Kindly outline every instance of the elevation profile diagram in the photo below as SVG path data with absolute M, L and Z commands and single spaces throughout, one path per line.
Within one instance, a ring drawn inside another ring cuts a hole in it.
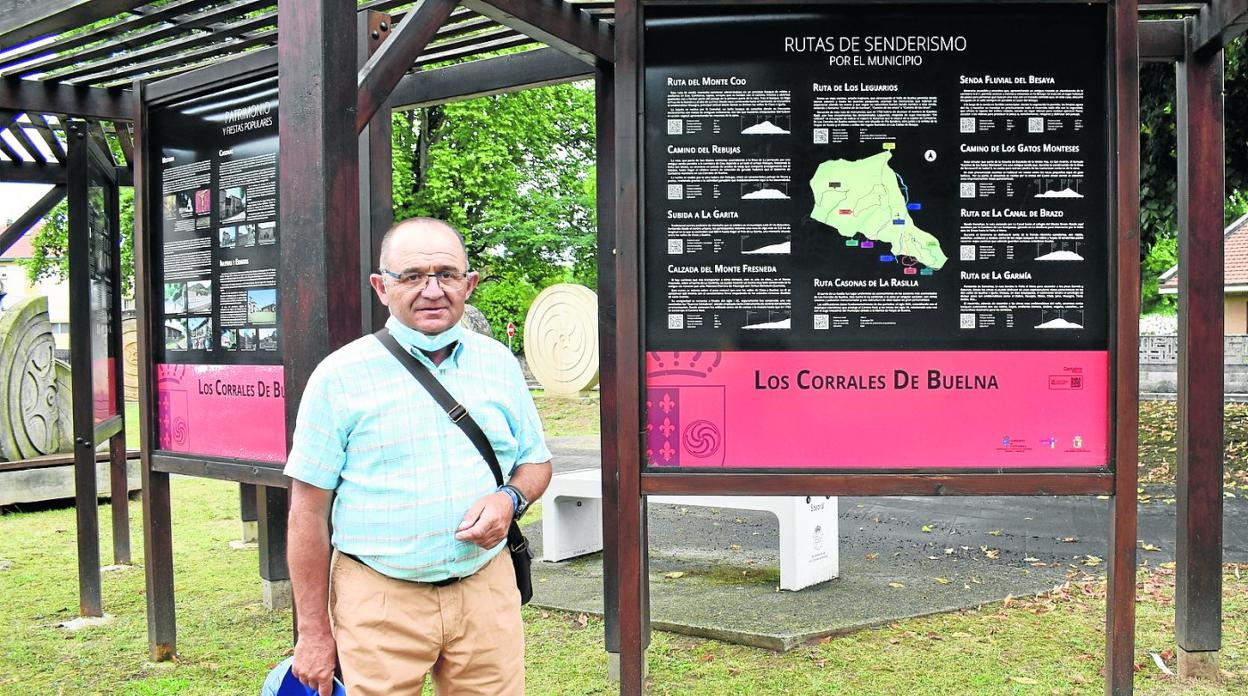
M 791 242 L 790 235 L 784 234 L 747 234 L 740 237 L 741 253 L 747 255 L 791 254 Z
M 745 330 L 782 330 L 791 328 L 791 318 L 789 313 L 769 310 L 763 311 L 746 310 L 746 322 L 741 328 Z
M 1084 261 L 1085 259 L 1078 251 L 1078 244 L 1074 245 L 1074 248 L 1067 248 L 1065 245 L 1059 246 L 1055 244 L 1043 244 L 1037 244 L 1037 252 L 1036 261 L 1047 262 L 1076 261 Z
M 1041 199 L 1081 199 L 1085 197 L 1078 190 L 1081 184 L 1081 179 L 1035 179 L 1035 186 L 1036 192 L 1033 197 Z
M 1035 326 L 1034 329 L 1047 330 L 1079 330 L 1084 328 L 1083 323 L 1082 312 L 1078 312 L 1077 321 L 1072 321 L 1064 317 L 1062 312 L 1054 311 L 1041 311 L 1041 323 Z
M 741 185 L 741 200 L 786 200 L 790 199 L 788 192 L 789 185 L 786 181 L 782 183 L 747 183 Z
M 740 134 L 745 135 L 791 135 L 790 115 L 786 114 L 759 114 L 755 115 L 741 115 L 741 127 Z

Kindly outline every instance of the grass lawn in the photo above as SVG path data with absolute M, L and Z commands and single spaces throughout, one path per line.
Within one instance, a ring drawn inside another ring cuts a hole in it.
M 114 693 L 125 694 L 256 694 L 266 670 L 288 652 L 290 636 L 290 612 L 267 612 L 260 603 L 256 550 L 231 550 L 228 542 L 239 534 L 234 483 L 177 477 L 172 484 L 179 658 L 171 664 L 147 662 L 141 534 L 134 534 L 136 568 L 104 574 L 104 603 L 113 623 L 70 634 L 56 625 L 77 615 L 73 510 L 63 509 L 5 515 L 0 521 L 0 558 L 12 563 L 0 578 L 0 694 Z M 837 694 L 1100 693 L 1104 582 L 1079 577 L 1050 596 L 918 619 L 827 640 L 783 654 L 656 632 L 649 655 L 650 694 Z M 1148 653 L 1159 653 L 1173 669 L 1173 571 L 1162 568 L 1140 576 L 1137 693 L 1248 693 L 1248 567 L 1227 566 L 1224 581 L 1223 685 L 1194 687 L 1162 674 Z M 597 618 L 525 608 L 530 694 L 611 694 L 602 644 L 603 625 Z M 100 508 L 103 549 L 110 549 L 108 506 Z M 132 519 L 139 519 L 140 506 L 131 502 Z
M 173 490 L 176 595 L 178 610 L 178 660 L 159 664 L 147 661 L 142 536 L 137 527 L 132 536 L 136 567 L 103 575 L 104 602 L 112 623 L 70 634 L 56 625 L 77 615 L 77 593 L 73 509 L 5 514 L 0 525 L 0 694 L 116 693 L 121 694 L 256 694 L 267 669 L 289 652 L 291 619 L 289 611 L 269 612 L 260 603 L 256 550 L 232 550 L 228 543 L 239 535 L 236 484 L 175 476 Z M 1102 692 L 1104 579 L 1096 576 L 1072 576 L 1069 582 L 1047 595 L 902 622 L 821 641 L 783 654 L 655 631 L 649 654 L 649 694 L 1094 694 Z M 1153 652 L 1174 670 L 1173 567 L 1152 568 L 1139 574 L 1135 692 L 1145 694 L 1248 694 L 1248 565 L 1224 567 L 1224 616 L 1221 684 L 1188 684 L 1166 675 L 1154 664 Z M 598 618 L 526 608 L 528 682 L 532 694 L 603 694 L 616 692 L 607 680 L 602 623 Z M 1141 407 L 1141 477 L 1148 482 L 1165 482 L 1173 470 L 1173 404 L 1149 403 Z M 537 396 L 550 435 L 585 434 L 596 431 L 598 402 Z M 1243 457 L 1248 448 L 1248 407 L 1227 408 L 1228 486 L 1245 486 Z M 100 507 L 101 549 L 111 549 L 108 505 Z M 132 502 L 131 520 L 141 519 L 140 505 Z

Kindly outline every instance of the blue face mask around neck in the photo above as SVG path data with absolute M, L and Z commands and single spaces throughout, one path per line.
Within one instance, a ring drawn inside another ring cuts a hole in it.
M 462 340 L 464 329 L 459 323 L 436 335 L 428 335 L 396 322 L 398 327 L 391 326 L 392 332 L 401 343 L 428 353 L 436 352 Z

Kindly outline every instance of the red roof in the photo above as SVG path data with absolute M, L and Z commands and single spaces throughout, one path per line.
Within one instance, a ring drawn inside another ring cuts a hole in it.
M 1224 282 L 1226 286 L 1248 286 L 1248 214 L 1229 224 L 1224 233 Z M 1160 276 L 1160 291 L 1178 292 L 1177 265 L 1168 270 Z

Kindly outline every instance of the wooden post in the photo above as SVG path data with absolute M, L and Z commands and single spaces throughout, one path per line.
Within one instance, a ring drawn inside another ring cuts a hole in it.
M 126 438 L 127 427 L 138 427 L 137 423 L 125 423 L 125 355 L 123 342 L 121 289 L 122 285 L 121 262 L 120 202 L 118 188 L 114 187 L 108 199 L 109 211 L 111 268 L 110 325 L 109 329 L 110 353 L 114 356 L 111 376 L 114 386 L 113 405 L 116 413 L 122 417 L 122 426 L 110 439 L 110 486 L 114 565 L 128 565 L 132 563 L 130 536 L 129 495 L 129 483 Z
M 359 168 L 355 114 L 358 95 L 356 76 L 356 5 L 332 0 L 309 0 L 278 5 L 279 141 L 279 228 L 284 236 L 280 264 L 280 329 L 285 345 L 284 371 L 287 444 L 291 443 L 303 389 L 312 371 L 329 352 L 361 335 L 361 286 L 353 277 L 358 270 L 359 242 Z M 285 539 L 288 498 L 285 489 L 264 488 L 258 503 L 261 573 L 267 599 L 289 594 Z
M 135 280 L 138 327 L 137 347 L 140 358 L 138 375 L 140 422 L 145 424 L 141 446 L 144 558 L 149 656 L 154 661 L 172 660 L 176 653 L 176 621 L 174 597 L 169 474 L 152 470 L 155 380 L 152 345 L 153 340 L 163 340 L 163 326 L 155 326 L 149 278 L 153 260 L 150 256 L 160 250 L 152 250 L 147 240 L 148 231 L 156 224 L 148 198 L 146 156 L 150 146 L 146 125 L 145 89 L 141 81 L 136 81 L 133 90 L 135 97 L 134 131 L 135 229 Z
M 73 384 L 72 413 L 74 440 L 74 468 L 78 571 L 81 616 L 103 616 L 100 565 L 96 464 L 92 394 L 93 385 L 91 357 L 92 323 L 90 297 L 88 202 L 90 155 L 87 133 L 82 122 L 72 121 L 67 128 L 69 154 L 68 165 L 69 234 L 71 294 L 75 299 L 71 304 L 71 372 L 76 378 Z
M 1139 180 L 1138 21 L 1136 0 L 1124 0 L 1113 5 L 1115 32 L 1113 38 L 1116 102 L 1114 141 L 1116 148 L 1114 185 L 1110 195 L 1116 195 L 1117 205 L 1113 215 L 1116 245 L 1111 263 L 1116 264 L 1115 309 L 1116 362 L 1114 366 L 1114 394 L 1115 412 L 1112 457 L 1114 464 L 1114 494 L 1109 505 L 1111 514 L 1106 623 L 1106 694 L 1127 695 L 1133 690 L 1136 570 L 1138 422 L 1139 207 Z
M 288 491 L 283 487 L 259 486 L 257 490 L 257 511 L 259 554 L 259 567 L 264 605 L 271 610 L 288 609 L 294 604 L 286 558 L 286 544 L 288 501 Z
M 242 531 L 240 540 L 244 543 L 255 543 L 258 539 L 258 515 L 257 508 L 258 486 L 240 482 L 239 489 L 240 519 Z
M 1193 53 L 1190 44 L 1176 68 L 1178 147 L 1179 271 L 1176 576 L 1175 626 L 1181 678 L 1217 679 L 1221 640 L 1223 508 L 1222 482 L 1223 478 L 1224 214 L 1224 163 L 1223 52 Z M 1185 20 L 1191 36 L 1192 19 Z
M 645 552 L 645 502 L 640 489 L 641 437 L 640 407 L 642 400 L 641 366 L 643 327 L 640 306 L 641 221 L 640 216 L 641 75 L 640 44 L 642 23 L 641 8 L 637 0 L 618 0 L 616 4 L 615 45 L 615 175 L 613 185 L 616 209 L 615 278 L 616 287 L 615 382 L 615 423 L 617 468 L 616 485 L 617 507 L 615 525 L 618 531 L 615 572 L 617 587 L 616 605 L 620 646 L 620 693 L 626 695 L 643 693 L 645 672 L 643 600 L 648 579 Z
M 382 327 L 389 316 L 389 312 L 372 291 L 368 278 L 375 269 L 379 258 L 381 238 L 393 223 L 392 140 L 391 109 L 386 101 L 359 135 L 360 203 L 360 290 L 362 302 L 361 333 L 370 333 Z M 392 18 L 387 14 L 369 10 L 357 15 L 357 63 L 361 68 L 392 32 Z

